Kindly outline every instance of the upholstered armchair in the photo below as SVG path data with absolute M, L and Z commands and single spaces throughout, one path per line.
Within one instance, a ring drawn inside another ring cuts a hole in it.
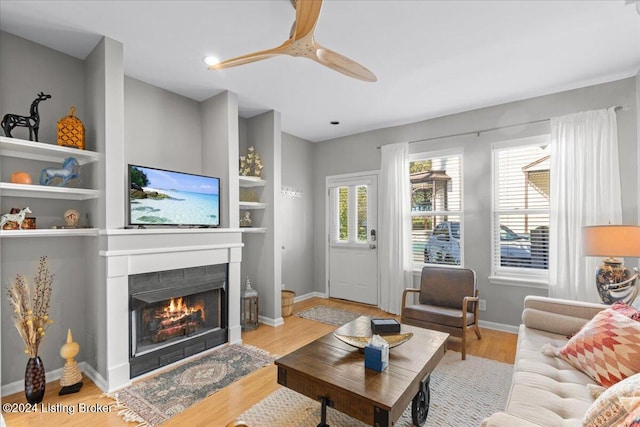
M 461 345 L 462 359 L 466 360 L 466 345 L 467 331 L 472 328 L 478 339 L 482 339 L 478 324 L 478 294 L 475 271 L 467 269 L 428 266 L 422 269 L 420 289 L 411 288 L 404 290 L 402 299 L 401 322 L 407 324 L 448 333 L 452 336 L 462 339 Z M 418 294 L 418 303 L 412 304 L 407 302 L 407 296 Z

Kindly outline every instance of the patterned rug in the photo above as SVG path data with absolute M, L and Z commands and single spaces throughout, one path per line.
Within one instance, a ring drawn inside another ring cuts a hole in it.
M 349 311 L 320 305 L 304 311 L 297 313 L 296 316 L 333 325 L 340 326 L 353 320 L 361 316 L 361 314 Z
M 498 362 L 487 359 L 467 355 L 467 360 L 462 361 L 459 352 L 448 351 L 432 374 L 430 383 L 431 399 L 427 420 L 424 426 L 431 427 L 464 427 L 480 425 L 483 419 L 493 413 L 505 409 L 513 371 L 513 365 Z M 253 427 L 316 427 L 320 420 L 320 403 L 286 388 L 282 387 L 268 396 L 238 417 Z M 333 427 L 366 427 L 361 422 L 328 407 L 327 423 Z M 411 403 L 394 426 L 401 427 L 413 426 L 411 419 Z
M 112 406 L 126 421 L 137 422 L 139 426 L 156 426 L 180 413 L 193 404 L 257 369 L 272 363 L 274 358 L 263 350 L 247 345 L 227 345 L 202 357 L 176 367 L 170 370 L 136 383 L 126 388 L 106 395 L 116 401 Z

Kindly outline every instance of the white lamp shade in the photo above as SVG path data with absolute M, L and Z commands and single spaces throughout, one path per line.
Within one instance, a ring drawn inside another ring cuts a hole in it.
M 601 226 L 589 226 L 583 227 L 583 255 L 588 256 L 615 257 L 640 257 L 640 226 L 620 225 L 603 225 Z

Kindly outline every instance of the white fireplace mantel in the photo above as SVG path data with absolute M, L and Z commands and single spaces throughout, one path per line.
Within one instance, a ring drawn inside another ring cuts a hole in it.
M 129 361 L 129 306 L 128 275 L 214 264 L 228 263 L 228 333 L 229 343 L 241 343 L 240 308 L 240 295 L 242 248 L 242 229 L 215 229 L 150 228 L 152 229 L 113 229 L 100 232 L 100 256 L 106 257 L 106 352 L 107 350 L 105 388 L 110 392 L 131 384 Z

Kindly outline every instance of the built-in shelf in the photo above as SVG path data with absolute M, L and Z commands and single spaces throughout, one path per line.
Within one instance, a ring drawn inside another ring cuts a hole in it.
M 239 176 L 239 186 L 243 188 L 245 188 L 265 186 L 267 181 L 258 177 L 248 176 Z
M 14 138 L 0 137 L 0 156 L 18 158 L 30 160 L 52 162 L 59 164 L 69 157 L 74 157 L 81 165 L 99 161 L 101 157 L 99 153 L 45 143 L 30 141 Z M 81 201 L 99 198 L 101 191 L 94 189 L 74 188 L 59 186 L 49 186 L 0 182 L 0 197 L 13 197 L 37 199 L 70 200 Z M 44 229 L 14 230 L 0 230 L 0 238 L 53 237 L 82 236 L 98 236 L 99 229 L 93 228 L 58 229 Z
M 67 157 L 74 157 L 81 165 L 98 161 L 100 158 L 100 153 L 55 145 L 47 143 L 38 142 L 6 137 L 0 137 L 0 156 L 24 158 L 27 159 L 60 163 Z
M 0 194 L 4 197 L 9 196 L 16 197 L 39 198 L 67 200 L 84 200 L 95 199 L 99 197 L 101 191 L 93 189 L 73 188 L 63 187 L 19 184 L 0 182 Z
M 243 232 L 243 233 L 252 234 L 263 234 L 267 232 L 267 228 L 263 227 L 243 227 L 245 228 L 241 228 Z
M 22 230 L 0 230 L 0 238 L 6 238 L 17 237 L 21 238 L 30 237 L 49 237 L 70 236 L 68 237 L 77 236 L 97 236 L 99 230 L 96 228 L 80 228 L 76 229 L 44 229 Z
M 267 205 L 266 203 L 254 202 L 240 201 L 239 204 L 240 209 L 265 209 Z

